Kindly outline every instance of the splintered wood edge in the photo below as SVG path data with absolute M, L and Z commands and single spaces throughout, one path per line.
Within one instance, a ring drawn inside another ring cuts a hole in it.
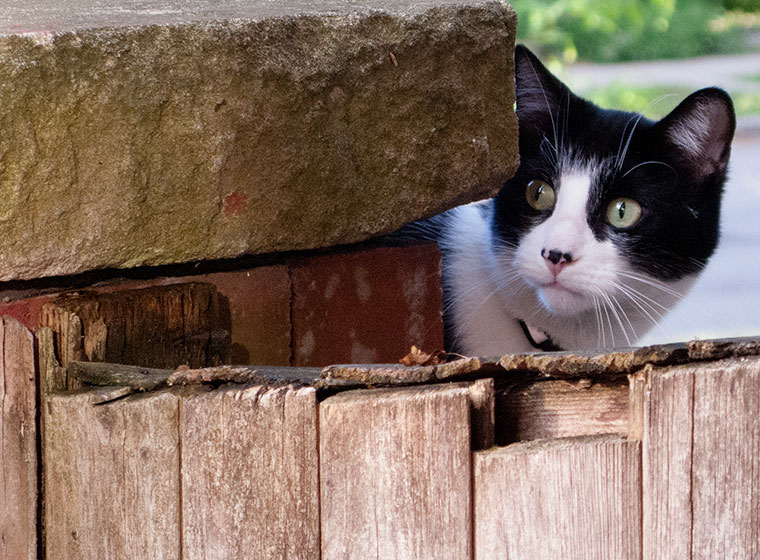
M 558 438 L 548 438 L 526 441 L 515 442 L 506 446 L 496 447 L 476 452 L 478 460 L 488 459 L 490 457 L 496 457 L 529 453 L 545 449 L 560 449 L 571 448 L 581 444 L 595 444 L 604 445 L 614 443 L 630 443 L 630 440 L 620 434 L 593 434 L 587 435 Z
M 165 386 L 206 384 L 217 385 L 226 383 L 275 385 L 300 384 L 326 390 L 431 384 L 447 381 L 471 381 L 484 378 L 493 378 L 497 381 L 590 378 L 622 380 L 643 370 L 648 366 L 668 366 L 699 362 L 710 362 L 729 357 L 760 355 L 760 339 L 747 338 L 690 342 L 620 350 L 607 353 L 582 353 L 562 352 L 517 354 L 494 358 L 464 358 L 443 364 L 427 366 L 405 366 L 401 364 L 358 364 L 332 365 L 322 368 L 263 366 L 220 366 L 197 369 L 157 370 L 135 366 L 74 361 L 68 364 L 68 375 L 90 385 L 101 386 L 128 386 L 137 391 L 154 390 Z

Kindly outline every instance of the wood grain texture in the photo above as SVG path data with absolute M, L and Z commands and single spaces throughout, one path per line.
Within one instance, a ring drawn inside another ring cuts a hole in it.
M 66 369 L 60 366 L 57 358 L 57 354 L 55 346 L 55 336 L 53 330 L 48 327 L 44 327 L 37 330 L 36 336 L 37 342 L 37 355 L 40 380 L 40 389 L 43 399 L 47 395 L 57 392 L 66 391 L 68 374 Z
M 474 461 L 475 523 L 475 560 L 508 559 L 541 560 L 604 559 L 639 560 L 641 552 L 640 442 L 607 435 L 599 436 L 527 442 L 475 453 Z
M 692 542 L 692 559 L 737 558 L 760 559 L 760 359 L 735 359 L 728 363 L 700 368 L 695 372 L 694 434 L 692 474 L 693 513 Z
M 692 419 L 694 387 L 691 365 L 686 373 L 680 368 L 657 370 L 650 367 L 646 369 L 647 381 L 644 403 L 642 449 L 644 559 L 680 560 L 691 557 L 691 493 Z
M 647 371 L 647 388 L 644 413 L 644 509 L 645 559 L 690 558 L 694 560 L 719 558 L 760 559 L 760 413 L 760 358 L 736 358 L 712 363 L 680 366 L 666 370 L 651 368 Z
M 211 284 L 177 284 L 103 293 L 87 292 L 65 295 L 44 306 L 40 324 L 51 327 L 58 335 L 58 354 L 64 368 L 73 360 L 107 362 L 157 368 L 175 368 L 183 363 L 193 367 L 213 366 L 225 362 L 230 346 L 229 323 L 229 310 Z
M 282 387 L 270 389 L 260 386 L 227 388 L 184 398 L 181 407 L 183 533 L 183 558 L 278 559 L 319 558 L 319 501 L 316 392 L 311 388 Z
M 43 378 L 43 393 L 49 393 L 67 390 L 74 390 L 82 388 L 82 383 L 78 380 L 69 376 L 65 368 L 71 360 L 85 360 L 84 345 L 84 333 L 81 319 L 76 313 L 54 305 L 47 304 L 43 306 L 40 322 L 42 327 L 38 332 L 38 339 L 45 342 L 44 349 L 41 345 L 40 354 L 45 357 L 47 365 L 51 366 L 55 363 L 60 368 L 51 367 Z M 53 343 L 52 347 L 48 342 L 48 338 Z
M 350 391 L 328 398 L 320 404 L 320 459 L 322 559 L 366 558 L 459 560 L 471 557 L 471 503 L 470 400 L 467 387 L 450 385 L 408 388 Z
M 604 383 L 589 379 L 571 380 L 546 380 L 522 384 L 500 391 L 497 396 L 498 432 L 495 440 L 502 445 L 515 442 L 546 438 L 555 438 L 612 433 L 626 433 L 628 429 L 629 390 L 627 381 L 623 377 L 617 382 L 612 381 Z
M 37 558 L 37 483 L 36 414 L 35 405 L 36 391 L 34 343 L 31 333 L 15 319 L 4 317 L 0 321 L 0 356 L 2 360 L 0 366 L 0 560 L 33 560 Z
M 477 450 L 488 449 L 494 445 L 495 422 L 495 404 L 494 379 L 482 379 L 472 382 L 469 387 L 469 394 L 471 405 L 471 424 L 472 422 L 471 446 L 473 450 Z
M 175 559 L 180 557 L 180 525 L 178 399 L 172 393 L 163 392 L 145 396 L 136 396 L 93 407 L 88 393 L 50 396 L 44 408 L 45 503 L 46 557 L 57 560 L 108 559 Z

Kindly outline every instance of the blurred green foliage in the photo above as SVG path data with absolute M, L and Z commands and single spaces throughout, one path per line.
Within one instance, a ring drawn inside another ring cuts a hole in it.
M 760 11 L 760 0 L 722 0 L 722 3 L 725 8 L 729 10 L 740 10 L 749 12 Z
M 588 89 L 583 92 L 583 96 L 602 107 L 642 113 L 649 118 L 658 119 L 666 115 L 694 90 L 686 86 L 672 85 L 634 86 L 623 83 L 613 83 L 605 87 Z M 743 91 L 739 92 L 730 92 L 737 116 L 743 116 L 760 114 L 760 94 Z
M 726 12 L 724 6 L 716 0 L 510 0 L 518 15 L 518 41 L 525 43 L 546 59 L 555 58 L 562 62 L 572 62 L 578 59 L 601 62 L 671 58 L 681 58 L 699 55 L 742 51 L 744 43 L 744 29 L 721 27 L 712 24 Z M 727 3 L 755 4 L 759 0 L 722 0 Z

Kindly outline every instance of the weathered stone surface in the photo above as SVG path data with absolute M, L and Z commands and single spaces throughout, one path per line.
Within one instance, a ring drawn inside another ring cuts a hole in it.
M 514 12 L 505 4 L 472 0 L 409 2 L 282 2 L 256 1 L 120 2 L 77 0 L 58 5 L 37 0 L 23 3 L 0 3 L 0 168 L 0 280 L 67 274 L 97 268 L 163 264 L 353 242 L 464 201 L 491 195 L 516 168 L 516 121 L 512 112 Z

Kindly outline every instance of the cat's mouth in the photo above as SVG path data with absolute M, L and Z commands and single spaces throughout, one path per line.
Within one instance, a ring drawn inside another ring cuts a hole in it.
M 593 300 L 586 294 L 573 290 L 555 279 L 551 282 L 540 285 L 537 289 L 537 294 L 542 304 L 550 311 L 560 314 L 574 314 L 593 306 Z

